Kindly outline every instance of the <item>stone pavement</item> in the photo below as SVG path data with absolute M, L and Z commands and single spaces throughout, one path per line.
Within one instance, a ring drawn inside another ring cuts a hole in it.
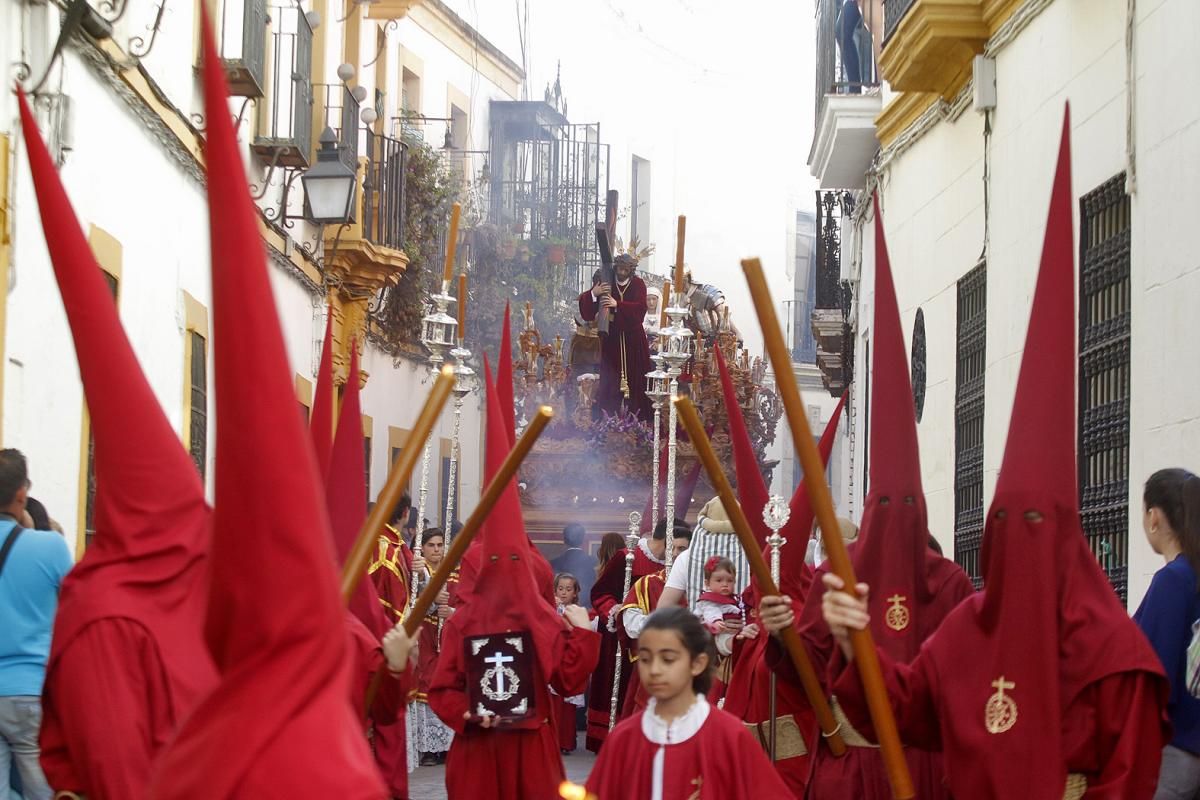
M 419 767 L 409 775 L 410 795 L 412 800 L 446 800 L 447 796 L 444 781 L 445 766 Z M 584 748 L 583 735 L 581 731 L 577 749 L 572 755 L 564 757 L 564 764 L 568 779 L 577 783 L 584 783 L 595 760 L 595 756 Z

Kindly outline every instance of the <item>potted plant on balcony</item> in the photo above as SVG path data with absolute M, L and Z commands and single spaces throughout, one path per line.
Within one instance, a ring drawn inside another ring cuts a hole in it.
M 505 234 L 500 243 L 499 254 L 504 261 L 512 261 L 516 257 L 518 245 L 518 241 L 516 237 L 510 234 Z

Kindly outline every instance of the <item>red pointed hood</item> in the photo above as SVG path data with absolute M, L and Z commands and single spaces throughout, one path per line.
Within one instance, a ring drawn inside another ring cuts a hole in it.
M 754 450 L 739 401 L 723 355 L 719 347 L 715 347 L 716 360 L 721 380 L 722 389 L 733 453 L 739 503 L 749 519 L 760 549 L 766 546 L 766 540 L 770 533 L 761 513 L 769 499 L 769 490 L 760 470 L 757 456 Z
M 552 606 L 543 601 L 541 587 L 536 584 L 531 548 L 525 529 L 515 481 L 510 481 L 482 528 L 478 542 L 478 570 L 471 587 L 472 599 L 458 610 L 450 621 L 464 637 L 509 631 L 529 631 L 533 638 L 543 676 L 549 677 L 553 671 L 552 659 L 555 637 L 562 631 L 564 623 Z M 510 451 L 497 389 L 493 381 L 489 364 L 485 362 L 484 369 L 487 410 L 485 457 L 485 473 L 487 482 L 496 474 Z
M 328 511 L 339 566 L 346 561 L 366 518 L 367 491 L 363 466 L 364 443 L 360 397 L 360 381 L 359 360 L 356 343 L 352 338 L 350 368 L 343 394 L 341 411 L 330 461 L 330 470 L 325 482 Z M 373 582 L 364 575 L 350 604 L 350 610 L 379 640 L 389 627 Z
M 23 94 L 19 94 L 20 115 L 47 245 L 72 334 L 91 420 L 97 488 L 93 519 L 96 535 L 81 560 L 63 581 L 49 660 L 51 674 L 60 655 L 80 631 L 101 618 L 134 619 L 152 636 L 166 669 L 164 674 L 178 721 L 215 681 L 215 671 L 203 645 L 202 630 L 211 516 L 197 470 L 165 416 L 140 367 L 119 320 L 116 305 L 91 252 Z
M 333 346 L 332 327 L 333 316 L 331 307 L 327 307 L 327 321 L 320 362 L 312 401 L 310 427 L 316 459 L 320 475 L 323 479 L 328 477 L 334 433 L 334 419 L 336 406 L 332 370 L 332 350 Z
M 205 633 L 222 677 L 219 686 L 202 702 L 157 760 L 151 798 L 224 798 L 266 796 L 336 796 L 344 800 L 379 800 L 387 795 L 348 699 L 350 688 L 348 639 L 327 512 L 321 497 L 316 461 L 295 406 L 292 378 L 270 286 L 257 221 L 231 119 L 225 80 L 206 14 L 203 18 L 203 77 L 207 131 L 206 154 L 211 235 L 217 419 L 215 508 L 213 525 L 212 582 Z
M 498 399 L 510 448 L 514 446 L 516 441 L 513 366 L 511 335 L 510 304 L 506 303 L 498 355 L 499 359 L 496 372 Z
M 1064 123 L 1039 273 L 1003 461 L 994 499 L 986 519 L 982 550 L 985 591 L 962 604 L 945 622 L 928 648 L 930 657 L 952 670 L 955 678 L 940 701 L 945 718 L 966 721 L 947 742 L 946 763 L 971 763 L 969 771 L 955 777 L 952 786 L 958 796 L 1019 796 L 1034 800 L 1059 800 L 1067 774 L 1060 736 L 1044 737 L 1040 732 L 1062 729 L 1062 714 L 1088 685 L 1119 672 L 1137 671 L 1159 675 L 1149 688 L 1165 706 L 1168 688 L 1156 655 L 1128 616 L 1087 545 L 1080 521 L 1076 486 L 1075 437 L 1076 352 L 1074 251 L 1068 114 Z M 1002 677 L 1006 696 L 1020 712 L 1010 729 L 994 735 L 984 728 L 984 703 L 996 694 Z
M 931 578 L 944 560 L 930 549 L 926 505 L 922 488 L 914 406 L 906 351 L 880 208 L 875 198 L 875 249 L 876 277 L 874 309 L 870 447 L 872 452 L 870 491 L 865 502 L 860 535 L 851 555 L 858 579 L 871 585 L 872 627 L 879 645 L 895 658 L 906 662 L 912 659 L 941 618 L 927 608 L 934 599 L 937 588 Z M 897 602 L 888 598 L 899 598 L 908 614 L 888 613 Z

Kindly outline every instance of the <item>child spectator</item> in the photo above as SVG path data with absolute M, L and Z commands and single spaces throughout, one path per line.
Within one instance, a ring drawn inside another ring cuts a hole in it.
M 693 605 L 693 611 L 713 636 L 719 656 L 726 657 L 732 654 L 734 639 L 754 639 L 759 631 L 755 624 L 745 625 L 745 610 L 740 596 L 735 593 L 736 570 L 730 559 L 712 555 L 704 565 L 704 590 Z
M 791 797 L 761 748 L 738 719 L 710 705 L 705 697 L 713 681 L 712 666 L 716 657 L 712 638 L 695 616 L 680 607 L 659 609 L 650 615 L 639 637 L 637 667 L 641 683 L 652 697 L 646 709 L 616 725 L 601 751 L 587 782 L 587 791 L 598 797 L 649 800 L 653 798 L 718 797 L 730 800 Z
M 585 695 L 581 693 L 567 697 L 561 697 L 551 687 L 551 692 L 554 696 L 554 710 L 556 717 L 560 749 L 563 755 L 571 754 L 576 748 L 577 741 L 576 730 L 576 709 L 585 707 Z M 579 581 L 573 574 L 563 572 L 556 575 L 554 581 L 554 588 L 557 610 L 561 617 L 568 607 L 578 605 L 581 589 Z

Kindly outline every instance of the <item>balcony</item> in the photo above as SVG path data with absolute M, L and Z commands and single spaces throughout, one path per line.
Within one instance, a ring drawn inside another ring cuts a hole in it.
M 220 56 L 226 75 L 231 95 L 256 98 L 263 96 L 267 21 L 267 0 L 225 0 L 221 5 L 219 19 Z
M 821 372 L 824 386 L 833 397 L 840 397 L 853 377 L 853 333 L 849 324 L 852 296 L 849 282 L 841 280 L 842 220 L 853 213 L 854 199 L 849 192 L 825 192 L 817 191 L 816 234 L 817 248 L 815 292 L 815 304 L 811 322 L 813 334 L 817 341 L 817 365 Z
M 363 235 L 366 240 L 377 245 L 395 250 L 402 250 L 404 229 L 405 178 L 407 146 L 399 140 L 366 130 L 366 168 L 363 185 Z
M 270 11 L 275 24 L 268 45 L 265 100 L 259 107 L 259 132 L 253 143 L 254 152 L 265 159 L 270 159 L 285 167 L 307 167 L 312 153 L 314 90 L 311 80 L 313 32 L 306 14 L 297 5 L 289 4 L 285 6 L 272 5 Z
M 847 6 L 838 0 L 818 0 L 816 20 L 816 129 L 808 160 L 811 172 L 818 180 L 821 188 L 861 189 L 865 184 L 865 174 L 878 147 L 875 131 L 875 118 L 882 108 L 874 54 L 882 21 L 873 9 L 865 18 L 854 5 Z
M 1013 5 L 995 0 L 884 0 L 884 46 L 880 60 L 880 70 L 893 89 L 906 92 L 935 92 L 947 97 L 957 91 L 969 73 L 973 57 L 982 52 L 990 33 L 990 26 L 1001 13 L 999 8 Z
M 878 87 L 869 87 L 864 93 L 849 93 L 845 84 L 833 86 L 833 91 L 824 95 L 818 112 L 816 130 L 808 161 L 811 173 L 818 181 L 821 189 L 865 189 L 865 176 L 879 147 L 874 121 L 883 107 Z

